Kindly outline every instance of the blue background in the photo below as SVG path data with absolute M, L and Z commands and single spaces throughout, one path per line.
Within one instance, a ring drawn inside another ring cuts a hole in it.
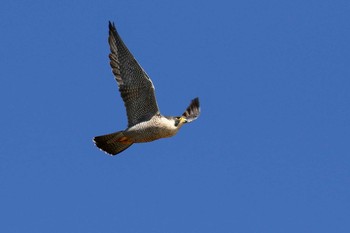
M 0 4 L 0 79 L 1 128 L 0 167 L 0 232 L 18 232 L 161 232 L 173 233 L 214 232 L 291 232 L 350 232 L 350 93 L 350 1 L 312 0 L 279 1 L 275 0 L 207 1 L 78 1 L 7 1 Z M 165 115 L 180 115 L 193 97 L 200 96 L 202 114 L 198 120 L 185 126 L 175 137 L 144 144 L 137 144 L 115 157 L 108 156 L 98 150 L 92 143 L 91 137 L 123 129 L 127 125 L 125 110 L 110 69 L 108 57 L 108 20 L 113 20 L 126 44 L 153 80 L 161 112 Z

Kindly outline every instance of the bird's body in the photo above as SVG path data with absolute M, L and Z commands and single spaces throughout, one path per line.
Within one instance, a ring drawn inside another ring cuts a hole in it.
M 149 121 L 141 122 L 129 128 L 128 128 L 124 131 L 124 135 L 128 137 L 133 139 L 133 142 L 141 143 L 144 142 L 150 142 L 161 138 L 165 138 L 173 136 L 178 132 L 179 128 L 180 127 L 175 127 L 175 123 L 174 119 L 169 119 L 163 116 L 159 115 L 154 115 Z
M 153 84 L 151 80 L 132 55 L 123 42 L 116 30 L 114 24 L 109 23 L 109 42 L 111 52 L 109 56 L 110 60 L 110 64 L 126 108 L 128 119 L 128 129 L 110 134 L 95 137 L 94 141 L 97 147 L 109 154 L 114 155 L 123 151 L 129 147 L 134 143 L 150 142 L 162 138 L 174 136 L 183 125 L 196 119 L 200 113 L 199 102 L 198 98 L 193 99 L 190 105 L 181 116 L 173 117 L 166 117 L 160 114 L 157 104 Z

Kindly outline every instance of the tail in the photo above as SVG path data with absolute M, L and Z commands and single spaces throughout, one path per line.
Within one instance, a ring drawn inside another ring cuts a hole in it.
M 115 155 L 122 152 L 133 144 L 133 142 L 128 138 L 123 135 L 123 131 L 119 131 L 114 133 L 100 136 L 94 137 L 93 142 L 94 140 L 95 145 L 103 151 L 111 155 Z

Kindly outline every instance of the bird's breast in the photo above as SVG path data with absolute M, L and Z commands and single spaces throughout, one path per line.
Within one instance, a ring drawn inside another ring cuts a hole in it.
M 157 116 L 152 117 L 149 121 L 142 122 L 133 126 L 129 128 L 124 132 L 125 136 L 129 137 L 130 139 L 131 137 L 134 142 L 148 142 L 163 138 L 174 136 L 177 132 L 178 128 L 174 126 L 174 122 L 166 118 Z

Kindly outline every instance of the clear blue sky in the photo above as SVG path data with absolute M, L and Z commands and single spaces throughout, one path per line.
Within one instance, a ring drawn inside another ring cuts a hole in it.
M 137 233 L 141 232 L 164 233 L 232 233 L 271 233 L 350 232 L 350 1 L 315 0 L 269 1 L 250 0 L 230 1 L 86 1 L 5 1 L 0 4 L 0 79 L 1 126 L 0 169 L 0 233 L 31 232 Z M 198 120 L 185 126 L 175 137 L 146 144 L 137 144 L 115 157 L 106 156 L 92 144 L 92 137 L 126 128 L 126 113 L 109 66 L 107 37 L 108 33 L 108 19 L 114 21 L 124 41 L 153 80 L 161 112 L 166 115 L 177 115 L 182 113 L 193 97 L 199 96 L 203 112 Z

